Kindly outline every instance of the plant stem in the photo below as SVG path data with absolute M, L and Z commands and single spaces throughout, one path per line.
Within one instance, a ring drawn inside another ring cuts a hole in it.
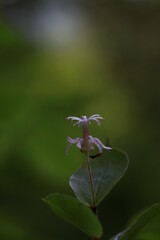
M 91 188 L 92 195 L 93 205 L 91 206 L 91 210 L 92 208 L 94 213 L 95 213 L 94 209 L 96 208 L 95 202 L 96 204 L 95 198 L 94 187 L 93 178 L 90 165 L 89 159 L 89 155 L 90 154 L 86 153 L 86 157 L 87 165 L 89 176 Z
M 98 217 L 98 212 L 96 206 L 90 205 L 90 207 L 93 213 Z
M 88 171 L 89 177 L 91 188 L 92 198 L 93 202 L 91 206 L 90 204 L 90 207 L 93 212 L 96 216 L 97 218 L 98 216 L 98 214 L 96 206 L 96 202 L 94 188 L 93 178 L 89 159 L 89 154 L 87 151 L 86 155 L 86 159 Z M 98 240 L 98 238 L 94 237 L 92 238 L 90 239 L 92 240 Z

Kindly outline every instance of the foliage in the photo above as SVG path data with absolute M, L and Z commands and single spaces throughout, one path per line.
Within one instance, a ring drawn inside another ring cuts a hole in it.
M 130 224 L 126 229 L 111 239 L 112 240 L 135 240 L 142 239 L 149 240 L 153 239 L 156 240 L 160 239 L 160 202 L 151 206 L 145 210 L 133 219 Z
M 128 165 L 128 158 L 126 154 L 121 151 L 114 149 L 110 151 L 104 151 L 103 156 L 96 159 L 90 160 L 90 163 L 93 179 L 95 196 L 96 200 L 96 206 L 98 205 L 111 190 L 122 177 L 127 169 Z M 92 204 L 92 195 L 89 181 L 88 180 L 88 173 L 87 169 L 85 165 L 81 167 L 71 176 L 70 181 L 70 185 L 74 192 L 77 198 L 83 203 L 89 206 Z
M 96 212 L 90 210 L 87 206 L 93 209 L 93 199 L 91 185 L 88 170 L 85 164 L 71 176 L 70 181 L 70 185 L 74 192 L 78 200 L 75 199 L 68 196 L 57 194 L 52 194 L 45 198 L 44 201 L 49 204 L 54 212 L 58 215 L 64 220 L 76 226 L 82 231 L 88 235 L 92 237 L 100 238 L 102 234 L 102 228 L 96 216 L 95 217 Z M 99 204 L 115 185 L 123 176 L 128 167 L 128 157 L 124 152 L 114 149 L 110 151 L 104 151 L 104 155 L 98 159 L 89 160 L 93 179 L 95 198 L 96 200 L 94 208 Z M 145 238 L 145 239 L 152 240 L 150 239 L 158 240 L 160 236 L 159 226 L 160 214 L 160 203 L 156 203 L 144 211 L 133 219 L 127 228 L 109 240 L 137 240 Z M 157 229 L 154 228 L 158 225 Z
M 45 198 L 44 201 L 49 204 L 54 212 L 58 215 L 64 220 L 74 225 L 87 234 L 87 235 L 100 238 L 102 234 L 101 226 L 97 218 L 94 214 L 89 207 L 93 206 L 93 199 L 89 176 L 86 164 L 77 170 L 70 178 L 70 184 L 78 200 L 75 199 L 68 196 L 57 194 L 52 194 Z M 94 159 L 89 160 L 93 179 L 94 189 L 96 202 L 94 208 L 98 205 L 110 191 L 121 178 L 124 174 L 127 169 L 128 165 L 128 157 L 124 152 L 114 149 L 110 151 L 104 151 L 104 153 L 101 157 Z M 82 203 L 78 202 L 79 199 Z
M 45 202 L 51 206 L 52 210 L 64 220 L 74 225 L 79 228 L 79 229 L 85 233 L 90 236 L 99 238 L 102 234 L 102 228 L 100 223 L 97 218 L 91 210 L 87 207 L 82 204 L 75 198 L 70 197 L 70 196 L 59 194 L 51 194 L 44 199 Z

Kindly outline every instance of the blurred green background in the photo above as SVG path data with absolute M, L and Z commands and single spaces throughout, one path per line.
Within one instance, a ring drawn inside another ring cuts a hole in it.
M 98 1 L 79 0 L 53 1 L 1 0 L 0 7 L 1 14 L 0 25 L 0 240 L 54 240 L 69 239 L 80 240 L 88 238 L 77 229 L 62 221 L 51 212 L 47 205 L 42 202 L 41 198 L 52 192 L 59 192 L 74 195 L 68 184 L 69 177 L 82 163 L 82 157 L 76 147 L 71 147 L 68 158 L 65 154 L 65 149 L 67 145 L 66 137 L 80 137 L 83 131 L 65 120 L 67 116 L 91 115 L 97 113 L 105 118 L 100 128 L 94 122 L 90 127 L 90 134 L 99 138 L 105 143 L 108 137 L 113 146 L 120 147 L 128 153 L 130 160 L 130 166 L 125 176 L 99 207 L 99 214 L 104 230 L 104 240 L 121 230 L 133 214 L 143 208 L 160 200 L 160 189 L 159 185 L 160 173 L 160 136 L 160 27 L 160 2 L 151 0 L 136 0 Z

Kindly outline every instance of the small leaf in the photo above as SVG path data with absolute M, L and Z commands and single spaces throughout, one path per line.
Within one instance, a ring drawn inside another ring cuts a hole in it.
M 52 210 L 60 217 L 65 221 L 70 223 L 72 224 L 88 235 L 92 237 L 100 238 L 102 234 L 102 228 L 100 223 L 97 218 L 92 211 L 92 210 L 87 207 L 81 203 L 75 198 L 73 198 L 69 196 L 56 193 L 48 195 L 45 199 L 43 199 L 47 204 L 51 206 Z
M 122 177 L 127 169 L 128 165 L 128 159 L 127 155 L 123 152 L 119 150 L 114 149 L 109 151 L 104 151 L 103 156 L 92 160 L 90 160 L 90 164 L 92 172 L 94 187 L 95 196 L 96 200 L 96 205 L 98 205 L 110 191 L 115 185 Z M 73 190 L 77 198 L 83 203 L 89 206 L 92 205 L 93 201 L 92 196 L 90 183 L 89 178 L 88 171 L 86 166 L 82 166 L 84 167 L 79 168 L 71 177 L 69 182 L 71 187 Z
M 153 205 L 144 211 L 135 218 L 132 221 L 130 225 L 128 228 L 112 238 L 111 240 L 137 240 L 141 239 L 150 240 L 159 240 L 160 238 L 160 202 Z

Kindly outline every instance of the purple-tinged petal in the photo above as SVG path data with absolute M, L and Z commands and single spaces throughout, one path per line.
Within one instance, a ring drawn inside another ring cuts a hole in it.
M 74 139 L 73 139 L 68 136 L 67 139 L 68 142 L 72 144 L 74 143 Z
M 68 151 L 72 144 L 73 143 L 69 143 L 67 147 L 65 152 L 66 154 L 67 155 L 68 155 Z
M 72 116 L 69 116 L 71 117 L 67 117 L 67 120 L 75 121 L 73 120 L 77 121 L 81 121 L 81 118 L 76 117 Z
M 93 114 L 95 115 L 92 115 L 88 118 L 100 117 L 100 115 L 98 114 Z
M 94 143 L 97 147 L 98 148 L 100 153 L 102 153 L 102 148 L 100 144 L 98 142 L 94 141 Z
M 80 150 L 81 148 L 81 140 L 80 138 L 76 145 Z
M 80 121 L 75 123 L 74 122 L 73 126 L 78 125 L 78 128 L 81 122 Z
M 112 148 L 105 146 L 98 138 L 94 138 L 95 142 L 96 142 L 103 148 L 109 150 L 113 149 Z
M 101 124 L 99 120 L 95 118 L 91 119 L 88 120 L 91 121 L 91 120 L 94 121 L 99 125 Z
M 67 140 L 69 143 L 66 149 L 66 155 L 68 155 L 68 151 L 72 144 L 76 144 L 77 147 L 81 149 L 81 144 L 82 138 L 77 138 L 73 139 L 69 137 L 67 137 Z

